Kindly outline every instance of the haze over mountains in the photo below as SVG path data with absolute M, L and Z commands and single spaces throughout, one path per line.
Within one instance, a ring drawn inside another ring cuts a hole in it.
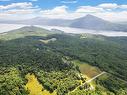
M 126 26 L 125 26 L 121 24 L 116 24 L 102 19 L 91 15 L 87 15 L 87 16 L 81 18 L 75 19 L 73 23 L 71 23 L 70 27 L 81 28 L 95 30 L 100 30 L 115 31 L 125 31 L 126 33 L 127 29 Z
M 113 23 L 109 21 L 107 21 L 92 15 L 86 15 L 86 16 L 79 18 L 71 20 L 63 19 L 53 19 L 38 17 L 30 19 L 25 20 L 21 20 L 17 21 L 11 20 L 10 21 L 8 20 L 6 21 L 0 20 L 0 23 L 9 24 L 18 24 L 33 25 L 41 25 L 56 26 L 61 26 L 77 28 L 85 29 L 94 30 L 98 30 L 113 31 L 122 31 L 127 32 L 127 28 L 126 25 L 123 24 Z

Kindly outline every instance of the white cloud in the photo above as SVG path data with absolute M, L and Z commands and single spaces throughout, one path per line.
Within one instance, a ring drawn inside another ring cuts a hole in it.
M 61 1 L 61 3 L 68 4 L 73 4 L 79 2 L 76 0 L 67 0 L 65 1 Z
M 65 10 L 69 7 L 65 6 L 58 6 L 50 10 L 42 10 L 39 12 L 43 14 L 41 15 L 57 15 L 66 14 L 67 12 L 67 10 Z
M 78 7 L 73 11 L 69 11 L 69 7 L 65 6 L 66 5 L 61 6 L 57 6 L 54 8 L 45 10 L 33 5 L 32 2 L 24 2 L 22 3 L 13 3 L 9 5 L 0 5 L 0 9 L 3 11 L 0 11 L 0 18 L 12 18 L 10 19 L 14 18 L 18 19 L 22 18 L 23 19 L 39 16 L 51 18 L 57 18 L 72 19 L 84 16 L 88 14 L 94 15 L 102 18 L 107 20 L 114 21 L 127 21 L 127 5 L 120 5 L 113 3 L 106 3 L 95 6 L 82 6 Z M 118 12 L 117 10 L 118 8 Z
M 103 12 L 104 10 L 105 9 L 96 7 L 88 6 L 80 6 L 76 11 L 76 12 L 81 13 L 92 13 Z
M 115 3 L 106 3 L 98 5 L 98 7 L 109 9 L 113 9 L 118 8 L 118 5 Z
M 44 11 L 44 9 L 41 15 L 44 17 L 54 18 L 58 18 L 71 19 L 78 18 L 84 16 L 88 14 L 94 15 L 98 17 L 103 18 L 103 19 L 115 22 L 118 21 L 127 21 L 127 10 L 117 11 L 118 12 L 111 10 L 115 8 L 114 6 L 114 8 L 110 6 L 111 11 L 110 9 L 110 11 L 104 8 L 96 6 L 92 7 L 94 6 L 82 6 L 78 7 L 75 11 L 71 12 L 68 11 L 67 8 L 68 10 L 67 6 L 60 6 L 58 7 L 57 7 L 51 10 L 48 10 Z M 124 5 L 118 5 L 120 6 L 118 7 L 123 9 L 123 7 L 126 8 L 126 5 L 122 6 Z M 109 7 L 108 8 L 109 10 Z
M 68 10 L 67 12 L 68 7 L 63 5 L 64 6 L 58 6 L 52 9 L 48 10 L 41 10 L 40 12 L 40 16 L 44 17 L 53 18 L 65 18 L 69 15 Z
M 34 5 L 30 2 L 23 2 L 21 3 L 14 3 L 7 5 L 0 5 L 0 11 L 1 9 L 0 14 L 0 19 L 8 19 L 6 18 L 10 19 L 8 18 L 14 19 L 12 18 L 16 19 L 20 18 L 24 19 L 28 17 L 33 17 L 33 15 L 36 16 L 35 14 L 37 14 L 40 10 L 41 9 L 37 6 L 32 6 Z
M 119 7 L 123 9 L 127 9 L 127 5 L 120 5 Z
M 94 15 L 97 16 L 109 21 L 118 22 L 124 21 L 122 22 L 127 21 L 127 11 L 123 11 L 121 12 L 110 12 L 98 13 Z
M 127 5 L 119 5 L 115 3 L 103 3 L 105 4 L 101 4 L 96 7 L 98 7 L 106 9 L 117 9 L 115 8 L 123 9 L 127 9 Z
M 25 9 L 32 8 L 32 6 L 33 6 L 31 2 L 25 2 L 21 3 L 13 3 L 9 5 L 2 5 L 0 6 L 0 10 L 5 10 L 15 8 L 21 8 Z
M 28 10 L 24 9 L 15 9 L 11 10 L 5 11 L 6 14 L 14 14 L 19 15 L 32 14 L 38 11 L 38 9 L 26 9 Z

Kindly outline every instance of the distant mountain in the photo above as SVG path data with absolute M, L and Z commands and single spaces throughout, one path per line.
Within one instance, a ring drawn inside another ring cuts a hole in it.
M 112 23 L 108 21 L 102 19 L 91 15 L 86 15 L 88 16 L 83 17 L 73 20 L 73 21 L 70 26 L 70 27 L 81 28 L 93 30 L 104 30 L 109 31 L 107 30 L 112 31 L 126 31 L 127 33 L 127 27 L 124 25 Z
M 52 19 L 39 17 L 35 17 L 37 18 L 28 19 L 30 20 L 20 21 L 19 23 L 33 25 L 44 25 L 57 26 L 68 26 L 68 25 L 71 21 L 72 20 L 60 19 Z
M 123 25 L 126 25 L 127 27 L 127 21 L 123 22 L 125 21 L 121 22 L 116 22 Z
M 120 24 L 116 23 L 113 23 L 109 21 L 107 21 L 92 15 L 86 15 L 86 16 L 76 19 L 71 20 L 63 19 L 53 19 L 38 17 L 26 20 L 14 21 L 0 21 L 0 23 L 7 23 L 16 24 L 20 24 L 35 25 L 42 25 L 57 26 L 63 26 L 76 28 L 80 28 L 94 30 L 98 30 L 113 31 L 122 31 L 127 32 L 127 27 L 126 27 L 127 25 Z

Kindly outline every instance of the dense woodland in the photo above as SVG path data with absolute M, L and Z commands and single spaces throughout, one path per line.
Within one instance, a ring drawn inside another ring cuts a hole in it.
M 125 80 L 127 79 L 127 47 L 127 43 L 126 45 L 127 38 L 123 37 L 119 38 L 121 37 L 116 38 L 114 37 L 110 37 L 98 36 L 84 35 L 85 38 L 81 38 L 81 35 L 61 35 L 57 34 L 59 35 L 51 35 L 51 37 L 56 37 L 57 39 L 57 41 L 49 43 L 48 46 L 52 48 L 54 50 L 60 52 L 65 55 L 68 56 L 69 56 L 75 59 L 79 59 L 79 60 L 87 62 L 92 65 L 99 67 L 99 68 L 117 76 Z M 121 69 L 122 67 L 122 71 Z
M 29 91 L 24 88 L 27 82 L 25 77 L 28 73 L 33 74 L 37 77 L 38 81 L 43 85 L 45 89 L 51 92 L 56 91 L 58 95 L 66 95 L 69 93 L 69 95 L 127 95 L 127 83 L 125 82 L 127 78 L 127 53 L 126 44 L 127 38 L 121 37 L 116 38 L 108 37 L 93 35 L 79 35 L 59 33 L 55 34 L 51 33 L 46 34 L 45 30 L 39 28 L 31 31 L 31 29 L 25 27 L 24 31 L 18 30 L 19 32 L 15 31 L 11 33 L 1 37 L 0 44 L 0 95 L 28 95 Z M 73 59 L 77 59 L 81 61 L 86 62 L 94 66 L 99 67 L 102 71 L 106 71 L 107 75 L 103 77 L 99 78 L 95 81 L 96 87 L 95 85 L 95 90 L 89 90 L 85 91 L 84 88 L 77 88 L 74 92 L 70 93 L 72 91 L 81 84 L 81 81 L 87 81 L 82 77 L 78 66 L 77 66 L 70 61 L 66 61 L 63 57 L 67 56 Z M 47 40 L 52 38 L 56 38 L 56 41 L 49 41 L 47 44 L 39 40 Z M 47 36 L 43 36 L 44 32 Z M 39 33 L 35 31 L 38 29 Z M 25 36 L 26 34 L 27 32 L 27 36 Z

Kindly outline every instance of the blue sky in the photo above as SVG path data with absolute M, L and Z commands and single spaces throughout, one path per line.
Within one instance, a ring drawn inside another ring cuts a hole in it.
M 6 0 L 0 0 L 0 5 L 7 5 L 12 3 L 25 2 L 31 2 L 35 5 L 37 5 L 43 9 L 50 9 L 56 6 L 67 5 L 69 8 L 74 10 L 75 9 L 79 6 L 85 6 L 89 5 L 90 6 L 94 6 L 104 3 L 110 3 L 123 4 L 127 4 L 127 0 Z M 69 2 L 74 1 L 76 1 L 76 3 L 70 3 L 68 2 L 71 1 Z M 63 3 L 61 2 L 64 1 L 69 3 Z
M 67 19 L 76 18 L 84 16 L 88 14 L 91 14 L 102 18 L 108 20 L 116 21 L 117 20 L 122 21 L 126 20 L 127 22 L 127 0 L 0 0 L 0 19 L 5 19 L 9 18 L 14 19 L 21 19 L 32 18 L 37 16 L 53 18 L 63 18 Z

